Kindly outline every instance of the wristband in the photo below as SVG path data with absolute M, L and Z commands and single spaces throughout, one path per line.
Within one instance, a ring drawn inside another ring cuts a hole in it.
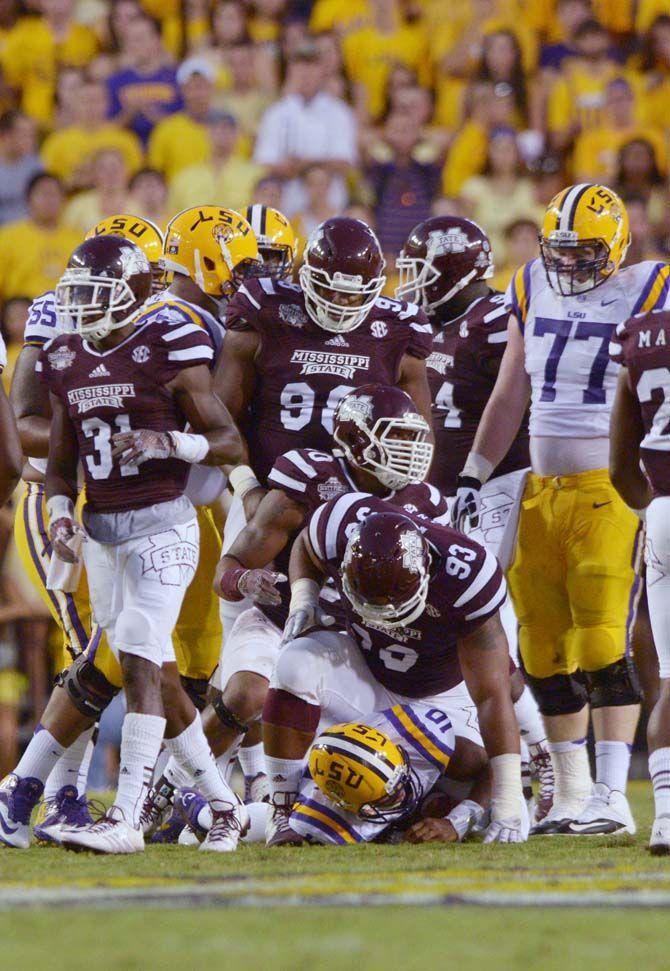
M 445 818 L 450 822 L 456 831 L 458 836 L 459 842 L 463 840 L 473 826 L 477 824 L 486 811 L 482 806 L 473 800 L 466 799 L 451 810 Z
M 61 518 L 68 518 L 74 521 L 74 503 L 69 497 L 62 495 L 55 495 L 47 500 L 47 513 L 50 523 Z
M 490 759 L 493 782 L 492 807 L 491 806 L 492 820 L 501 820 L 519 816 L 520 812 L 520 802 L 523 798 L 521 782 L 521 758 L 519 754 L 511 753 L 497 756 Z
M 471 451 L 468 455 L 464 466 L 460 474 L 463 477 L 468 477 L 477 479 L 483 485 L 490 477 L 495 467 L 490 461 L 480 454 Z
M 203 461 L 209 452 L 209 443 L 204 435 L 175 431 L 169 431 L 168 435 L 173 444 L 173 453 L 174 457 L 190 464 L 196 464 Z
M 243 499 L 245 495 L 253 489 L 262 487 L 260 483 L 255 476 L 253 470 L 248 466 L 237 466 L 230 472 L 229 479 L 229 483 L 233 490 L 234 495 L 240 499 Z
M 243 600 L 244 598 L 239 589 L 239 582 L 244 575 L 249 571 L 245 568 L 241 567 L 233 567 L 228 569 L 222 574 L 220 582 L 220 590 L 224 599 L 234 602 Z
M 291 586 L 291 597 L 289 613 L 305 608 L 313 608 L 319 603 L 320 586 L 316 581 L 306 578 L 302 578 L 293 582 Z

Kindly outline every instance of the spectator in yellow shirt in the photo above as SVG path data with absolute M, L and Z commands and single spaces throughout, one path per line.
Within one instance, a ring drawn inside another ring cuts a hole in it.
M 599 181 L 609 183 L 615 178 L 619 150 L 623 144 L 634 139 L 644 139 L 653 146 L 657 168 L 665 170 L 665 144 L 662 132 L 650 127 L 638 125 L 635 116 L 635 98 L 630 85 L 623 77 L 609 81 L 605 93 L 605 102 L 602 113 L 603 123 L 598 127 L 583 131 L 576 140 L 573 159 L 573 167 L 576 182 Z
M 504 246 L 505 252 L 498 253 L 494 250 L 495 273 L 489 284 L 495 290 L 505 291 L 515 271 L 524 264 L 536 258 L 539 254 L 539 244 L 538 240 L 539 226 L 534 220 L 522 217 L 506 225 L 503 230 Z
M 33 298 L 53 287 L 60 277 L 72 251 L 81 241 L 81 234 L 63 225 L 61 220 L 65 198 L 63 187 L 59 179 L 50 173 L 39 173 L 33 177 L 27 188 L 28 215 L 26 219 L 10 223 L 0 228 L 0 300 L 5 301 L 15 297 Z
M 169 207 L 172 212 L 177 212 L 195 205 L 207 203 L 220 205 L 241 211 L 253 202 L 253 188 L 264 170 L 261 166 L 235 153 L 239 137 L 239 130 L 236 119 L 231 114 L 216 112 L 211 114 L 207 127 L 211 151 L 210 160 L 181 169 L 169 183 Z
M 660 243 L 661 236 L 658 226 L 654 226 L 651 219 L 647 201 L 643 195 L 633 193 L 623 198 L 629 217 L 631 236 L 631 242 L 626 255 L 626 264 L 630 265 L 647 260 L 658 260 L 667 261 L 668 257 L 667 248 L 665 254 Z
M 99 46 L 96 36 L 90 28 L 73 21 L 74 0 L 40 0 L 41 17 L 21 18 L 7 36 L 2 57 L 2 63 L 8 84 L 20 91 L 22 108 L 47 128 L 50 124 L 53 112 L 57 73 L 61 66 L 83 67 L 89 64 L 97 53 Z
M 227 52 L 226 63 L 230 77 L 229 87 L 224 92 L 217 92 L 215 99 L 215 106 L 224 111 L 234 114 L 250 150 L 261 118 L 273 99 L 269 91 L 263 89 L 260 84 L 256 67 L 257 55 L 256 47 L 246 39 L 231 46 Z
M 41 155 L 45 168 L 57 174 L 69 188 L 75 189 L 91 185 L 93 158 L 103 149 L 116 149 L 122 154 L 129 172 L 134 173 L 142 165 L 143 151 L 138 136 L 107 119 L 109 100 L 106 86 L 102 82 L 90 81 L 83 84 L 76 106 L 77 116 L 74 124 L 53 132 L 46 138 L 42 146 Z
M 190 165 L 207 162 L 212 154 L 207 122 L 212 109 L 215 75 L 211 64 L 203 58 L 193 57 L 183 62 L 177 72 L 177 80 L 183 101 L 183 110 L 172 115 L 160 122 L 151 133 L 148 149 L 148 161 L 150 166 L 164 173 L 169 183 L 178 172 Z
M 63 217 L 64 223 L 84 235 L 96 224 L 112 215 L 129 211 L 128 197 L 129 193 L 128 186 L 129 175 L 122 153 L 115 149 L 103 149 L 94 157 L 92 167 L 92 188 L 74 196 L 66 206 Z
M 670 232 L 670 212 L 668 204 L 668 196 L 664 180 L 658 167 L 654 148 L 649 141 L 639 138 L 625 142 L 621 147 L 618 154 L 616 175 L 611 185 L 621 197 L 628 196 L 642 197 L 647 205 L 649 217 L 654 225 L 663 228 L 664 233 Z
M 128 204 L 129 211 L 145 218 L 156 224 L 159 228 L 164 229 L 174 212 L 168 209 L 168 193 L 166 181 L 162 173 L 157 170 L 146 167 L 142 169 L 134 175 L 130 182 L 130 198 Z

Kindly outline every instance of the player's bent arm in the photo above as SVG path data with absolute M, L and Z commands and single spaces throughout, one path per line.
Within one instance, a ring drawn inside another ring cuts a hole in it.
M 64 404 L 57 396 L 51 393 L 50 400 L 52 414 L 47 467 L 45 482 L 45 495 L 48 500 L 57 496 L 63 496 L 75 503 L 77 495 L 77 467 L 79 452 L 75 429 L 70 419 Z
M 431 441 L 432 437 L 431 395 L 427 377 L 426 362 L 409 354 L 405 354 L 401 360 L 398 381 L 398 386 L 410 396 L 414 402 L 418 411 L 425 419 L 431 429 Z
M 213 391 L 212 376 L 207 366 L 203 364 L 181 371 L 168 387 L 172 391 L 181 410 L 195 433 L 204 436 L 210 448 L 204 459 L 198 459 L 202 464 L 235 467 L 243 458 L 243 448 L 241 436 L 227 407 Z
M 260 337 L 255 331 L 226 331 L 222 348 L 214 375 L 214 390 L 238 424 L 244 416 L 251 402 L 256 382 L 255 360 L 260 344 Z
M 22 468 L 22 450 L 17 427 L 12 409 L 5 393 L 4 388 L 0 387 L 0 506 L 4 504 L 11 496 L 19 481 Z
M 650 503 L 653 496 L 652 490 L 640 464 L 640 444 L 645 434 L 639 401 L 630 387 L 628 369 L 622 368 L 619 373 L 616 393 L 610 420 L 610 476 L 613 484 L 627 505 L 636 510 L 642 510 Z
M 500 366 L 496 383 L 481 418 L 470 453 L 483 458 L 492 470 L 500 463 L 509 450 L 519 430 L 527 408 L 531 393 L 530 380 L 525 368 L 524 340 L 515 316 L 511 314 L 508 324 L 508 341 Z
M 288 618 L 285 625 L 282 644 L 297 637 L 310 627 L 321 626 L 330 626 L 335 620 L 321 608 L 319 602 L 320 593 L 326 574 L 325 566 L 317 556 L 309 539 L 308 528 L 303 528 L 294 543 L 291 553 L 289 568 L 289 576 L 291 584 L 291 599 Z
M 313 581 L 321 587 L 327 574 L 325 566 L 314 551 L 309 538 L 308 529 L 304 528 L 296 538 L 292 547 L 289 564 L 289 578 L 292 587 L 297 582 L 304 579 Z
M 305 513 L 303 508 L 280 490 L 272 490 L 263 497 L 252 518 L 240 533 L 227 553 L 223 555 L 216 569 L 214 581 L 214 590 L 219 595 L 223 594 L 222 579 L 227 572 L 242 567 L 248 570 L 262 568 L 268 565 L 284 548 L 292 535 L 304 522 Z
M 9 400 L 15 414 L 22 449 L 25 455 L 41 458 L 48 457 L 51 416 L 48 392 L 39 380 L 35 367 L 41 351 L 41 347 L 26 345 L 22 349 L 18 357 L 14 370 Z

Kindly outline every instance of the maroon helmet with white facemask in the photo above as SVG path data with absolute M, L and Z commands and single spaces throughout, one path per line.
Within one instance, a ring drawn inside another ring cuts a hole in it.
M 324 221 L 311 234 L 304 251 L 304 262 L 299 273 L 300 283 L 304 293 L 307 312 L 316 324 L 328 331 L 339 333 L 353 330 L 365 320 L 386 283 L 384 272 L 385 263 L 377 237 L 370 227 L 360 220 L 346 217 L 335 217 Z
M 343 592 L 356 612 L 364 621 L 388 627 L 408 626 L 423 613 L 427 602 L 431 559 L 428 543 L 415 523 L 400 513 L 390 512 L 370 515 L 350 536 L 344 555 L 341 570 Z
M 418 412 L 410 396 L 399 388 L 381 385 L 365 385 L 348 393 L 339 403 L 334 418 L 333 437 L 350 463 L 357 468 L 370 472 L 387 488 L 397 490 L 425 479 L 431 464 L 434 446 L 429 440 L 430 428 L 426 420 Z
M 489 279 L 495 272 L 490 242 L 485 232 L 473 221 L 461 217 L 441 216 L 430 218 L 419 224 L 412 230 L 396 262 L 400 282 L 395 292 L 397 298 L 417 304 L 430 314 L 442 305 L 448 303 L 457 293 L 475 281 Z

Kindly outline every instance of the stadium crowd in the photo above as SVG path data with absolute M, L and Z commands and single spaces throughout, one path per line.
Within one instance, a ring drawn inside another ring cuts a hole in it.
M 538 254 L 538 228 L 548 201 L 569 182 L 598 181 L 615 188 L 628 208 L 633 238 L 626 263 L 670 257 L 667 102 L 670 95 L 670 2 L 664 0 L 385 0 L 67 0 L 0 0 L 0 314 L 9 361 L 1 379 L 9 389 L 31 300 L 56 284 L 71 252 L 94 224 L 118 212 L 133 212 L 164 228 L 174 213 L 207 200 L 241 211 L 252 201 L 285 211 L 303 243 L 318 224 L 336 213 L 360 217 L 375 229 L 388 263 L 386 293 L 398 285 L 393 263 L 411 228 L 430 215 L 464 215 L 483 225 L 491 241 L 497 268 L 491 286 L 505 290 L 515 269 Z M 3 509 L 0 522 L 0 777 L 10 770 L 44 706 L 52 678 L 49 646 L 54 624 L 23 573 L 12 542 L 12 510 Z

